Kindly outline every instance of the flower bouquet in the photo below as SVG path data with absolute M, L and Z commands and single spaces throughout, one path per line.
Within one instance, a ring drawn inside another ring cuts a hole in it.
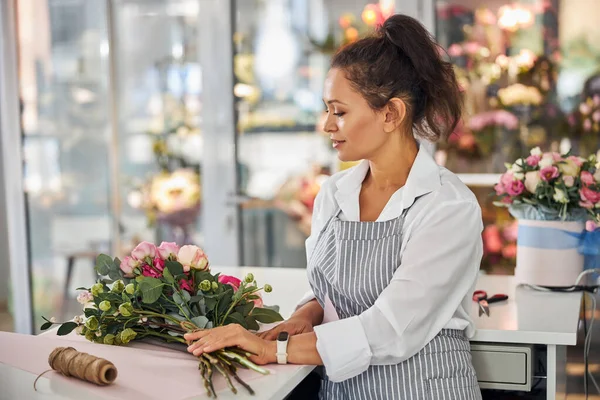
M 588 98 L 580 104 L 577 110 L 569 116 L 568 121 L 574 132 L 574 140 L 579 147 L 579 151 L 586 154 L 595 154 L 600 148 L 600 96 L 596 95 L 591 98 Z
M 563 286 L 574 284 L 579 273 L 584 269 L 584 260 L 587 267 L 595 267 L 599 264 L 600 234 L 597 224 L 600 219 L 600 166 L 594 154 L 587 159 L 567 154 L 544 153 L 538 148 L 534 148 L 526 159 L 521 158 L 511 165 L 507 165 L 507 172 L 502 175 L 495 189 L 501 201 L 493 203 L 498 206 L 508 207 L 511 214 L 518 219 L 517 260 L 515 274 L 520 282 Z
M 188 344 L 182 336 L 187 332 L 231 324 L 238 324 L 249 330 L 259 330 L 259 323 L 271 323 L 284 320 L 277 311 L 262 306 L 260 291 L 271 292 L 271 285 L 258 286 L 250 273 L 243 279 L 211 273 L 206 255 L 199 247 L 190 245 L 179 247 L 174 243 L 162 243 L 159 247 L 147 242 L 142 242 L 122 261 L 104 254 L 97 256 L 96 270 L 100 280 L 90 288 L 82 288 L 77 300 L 84 306 L 84 317 L 77 317 L 72 321 L 59 323 L 47 319 L 40 329 L 45 330 L 56 324 L 60 325 L 56 334 L 65 335 L 75 331 L 90 341 L 111 345 L 124 345 L 133 340 L 153 338 L 167 342 Z M 200 373 L 209 396 L 216 396 L 213 384 L 213 372 L 222 374 L 232 392 L 238 393 L 231 380 L 235 380 L 253 394 L 252 388 L 240 379 L 236 372 L 238 368 L 251 369 L 264 375 L 270 372 L 250 361 L 251 354 L 238 348 L 228 348 L 209 353 L 205 353 L 198 357 Z

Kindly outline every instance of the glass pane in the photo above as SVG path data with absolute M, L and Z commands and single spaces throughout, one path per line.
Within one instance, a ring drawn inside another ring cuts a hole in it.
M 600 117 L 600 96 L 600 81 L 598 73 L 600 49 L 597 21 L 600 17 L 600 3 L 586 0 L 493 0 L 437 0 L 437 39 L 447 50 L 463 88 L 466 111 L 464 121 L 448 142 L 440 147 L 437 160 L 455 172 L 464 173 L 504 172 L 504 162 L 513 162 L 537 145 L 543 150 L 566 151 L 570 148 L 579 155 L 586 156 L 597 151 L 599 147 Z
M 282 267 L 306 267 L 304 241 L 309 233 L 313 202 L 324 177 L 342 168 L 319 121 L 324 110 L 322 99 L 322 87 L 332 54 L 340 45 L 356 39 L 369 32 L 394 10 L 394 1 L 272 0 L 236 0 L 234 4 L 236 12 L 235 55 L 235 70 L 239 136 L 238 143 L 240 190 L 252 199 L 242 205 L 243 264 Z
M 191 242 L 202 245 L 199 235 L 200 187 L 199 171 L 203 144 L 200 129 L 200 70 L 197 51 L 198 0 L 154 1 L 123 1 L 116 1 L 114 10 L 117 71 L 117 98 L 119 122 L 119 184 L 121 235 L 121 254 L 127 254 L 141 239 L 157 243 L 164 241 L 174 241 L 181 245 Z
M 55 317 L 61 321 L 81 312 L 76 302 L 66 300 L 73 298 L 76 287 L 90 284 L 95 278 L 93 267 L 96 253 L 109 249 L 111 217 L 110 211 L 108 155 L 109 149 L 108 67 L 107 52 L 106 5 L 104 0 L 23 0 L 18 2 L 19 71 L 22 107 L 24 170 L 24 182 L 27 199 L 29 247 L 31 252 L 34 319 L 35 330 L 41 325 L 41 316 Z

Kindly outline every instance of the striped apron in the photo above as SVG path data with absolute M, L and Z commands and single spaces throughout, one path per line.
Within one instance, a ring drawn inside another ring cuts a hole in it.
M 343 221 L 338 218 L 340 211 L 339 207 L 322 229 L 307 267 L 310 284 L 319 303 L 324 307 L 326 295 L 330 299 L 340 319 L 358 315 L 370 308 L 391 280 L 397 268 L 401 267 L 400 260 L 403 221 L 407 210 L 398 218 L 381 222 L 365 222 Z M 365 400 L 421 399 L 468 400 L 481 400 L 481 394 L 471 360 L 470 345 L 463 331 L 444 329 L 418 353 L 409 359 L 396 365 L 372 365 L 362 374 L 338 383 L 329 381 L 325 375 L 319 395 L 320 399 L 344 400 L 348 399 Z

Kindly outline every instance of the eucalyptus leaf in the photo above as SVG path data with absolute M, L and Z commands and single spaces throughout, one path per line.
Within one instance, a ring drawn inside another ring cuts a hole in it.
M 73 322 L 66 322 L 60 326 L 57 332 L 57 335 L 62 336 L 66 335 L 72 332 L 78 325 L 77 323 Z
M 203 329 L 204 329 L 209 321 L 207 317 L 205 316 L 198 316 L 191 319 L 191 322 L 195 324 L 198 328 Z
M 177 304 L 179 305 L 183 305 L 185 303 L 179 293 L 175 292 L 172 297 L 173 301 Z
M 269 309 L 265 308 L 254 308 L 251 315 L 253 317 L 258 321 L 262 323 L 272 323 L 280 321 L 283 321 L 283 317 L 279 313 Z
M 161 296 L 164 284 L 160 280 L 155 278 L 145 277 L 139 284 L 142 295 L 142 302 L 147 304 L 151 304 L 157 301 Z
M 183 297 L 186 302 L 189 302 L 191 299 L 191 297 L 190 293 L 184 290 L 182 290 Z
M 112 269 L 114 270 L 110 270 L 108 274 L 109 278 L 114 281 L 118 280 L 122 278 L 122 274 L 121 274 L 120 270 L 116 270 Z
M 98 274 L 103 276 L 108 275 L 109 271 L 112 269 L 113 263 L 113 259 L 109 256 L 104 254 L 100 254 L 97 258 L 96 261 L 95 270 Z

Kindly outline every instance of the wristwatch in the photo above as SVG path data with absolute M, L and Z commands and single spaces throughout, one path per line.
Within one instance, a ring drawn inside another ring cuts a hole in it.
M 278 364 L 287 364 L 287 348 L 289 336 L 288 332 L 279 332 L 277 339 L 277 351 L 276 355 Z

